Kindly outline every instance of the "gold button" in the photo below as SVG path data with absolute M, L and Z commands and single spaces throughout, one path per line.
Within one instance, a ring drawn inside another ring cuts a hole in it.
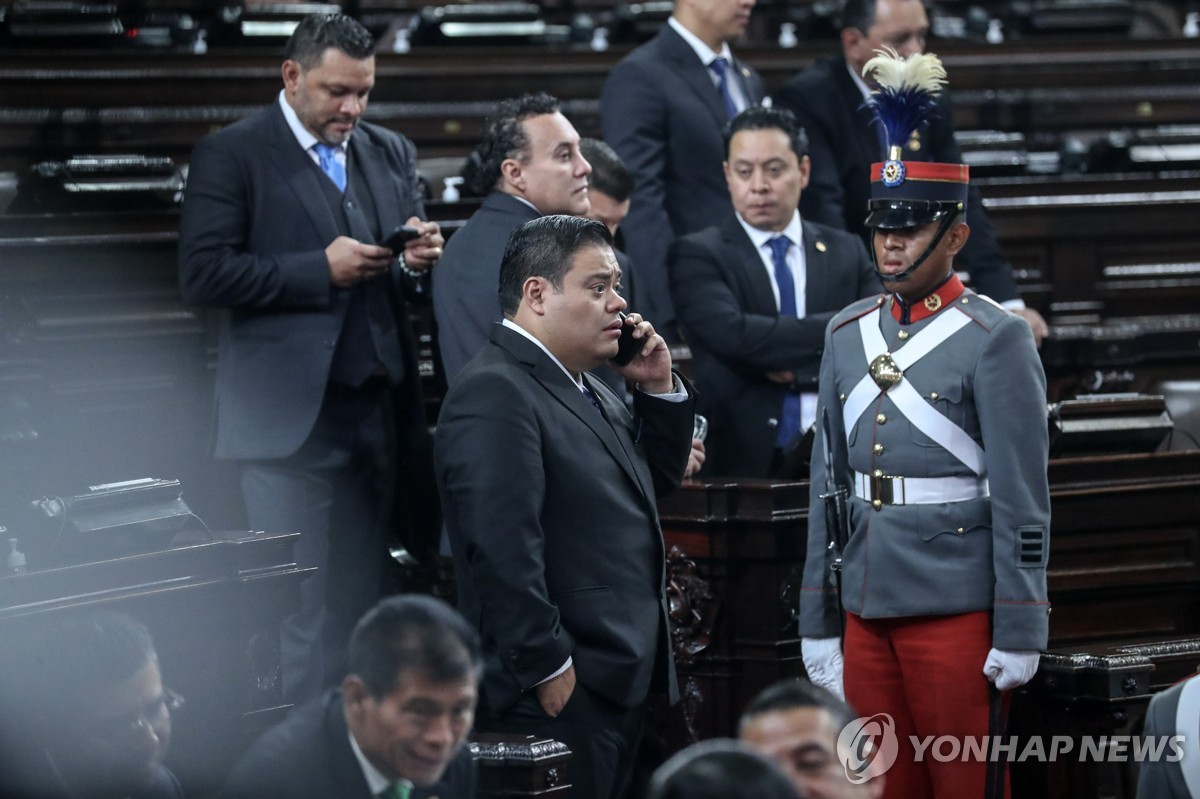
M 884 453 L 884 445 L 878 443 L 873 446 L 875 455 L 879 455 Z
M 879 478 L 883 477 L 883 471 L 880 469 L 876 469 L 873 473 L 873 477 Z
M 939 396 L 937 392 L 931 392 L 930 397 L 931 400 L 936 400 L 940 397 Z
M 881 425 L 886 424 L 887 418 L 885 414 L 881 413 L 876 416 L 876 420 L 877 424 Z
M 840 401 L 844 403 L 846 400 L 846 395 L 847 394 L 843 393 L 839 395 L 839 397 Z
M 902 341 L 907 340 L 909 336 L 908 332 L 904 330 L 898 331 L 898 338 Z
M 957 534 L 961 536 L 964 532 L 964 528 L 960 527 L 958 528 L 957 529 Z
M 872 501 L 872 506 L 875 511 L 881 510 L 883 504 L 882 500 L 876 499 Z

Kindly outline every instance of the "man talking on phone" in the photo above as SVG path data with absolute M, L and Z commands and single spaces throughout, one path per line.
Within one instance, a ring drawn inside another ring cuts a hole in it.
M 632 311 L 622 320 L 625 301 L 617 292 L 620 274 L 604 224 L 573 216 L 545 216 L 523 224 L 511 235 L 500 266 L 499 293 L 503 321 L 492 328 L 489 341 L 452 383 L 442 406 L 434 443 L 437 474 L 458 580 L 459 608 L 483 637 L 484 673 L 477 724 L 480 730 L 523 731 L 553 737 L 572 749 L 571 780 L 575 796 L 607 799 L 624 795 L 640 736 L 645 700 L 651 689 L 677 698 L 666 606 L 664 545 L 656 509 L 656 498 L 679 484 L 690 451 L 694 402 L 690 386 L 673 371 L 669 348 L 650 322 Z M 614 367 L 635 386 L 633 412 L 588 370 L 613 362 L 623 327 L 640 345 L 628 365 Z
M 305 16 L 289 40 L 281 70 L 283 88 L 274 102 L 258 113 L 203 139 L 193 152 L 183 206 L 179 243 L 180 286 L 186 302 L 222 309 L 216 384 L 216 457 L 236 460 L 250 529 L 301 533 L 293 551 L 297 566 L 317 568 L 301 585 L 301 607 L 282 626 L 280 650 L 284 699 L 299 704 L 344 677 L 348 637 L 357 619 L 380 598 L 390 532 L 421 494 L 412 486 L 422 471 L 417 453 L 428 450 L 415 347 L 405 299 L 420 295 L 419 282 L 440 256 L 443 239 L 436 224 L 426 221 L 416 174 L 416 152 L 410 140 L 362 119 L 375 78 L 374 42 L 362 24 L 340 13 Z M 390 232 L 403 223 L 415 227 L 417 235 L 406 242 L 383 246 Z

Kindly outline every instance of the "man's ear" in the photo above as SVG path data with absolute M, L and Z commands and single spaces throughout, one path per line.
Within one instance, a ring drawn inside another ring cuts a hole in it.
M 852 62 L 853 67 L 853 61 L 849 56 L 855 54 L 861 43 L 864 37 L 864 33 L 856 28 L 850 27 L 843 29 L 840 34 L 843 52 L 847 56 L 847 60 Z
M 544 277 L 532 276 L 525 280 L 522 286 L 523 303 L 540 316 L 545 310 L 546 295 L 553 290 L 549 283 Z
M 964 222 L 958 222 L 953 225 L 946 235 L 947 251 L 948 255 L 953 257 L 959 253 L 969 238 L 970 232 L 969 226 Z
M 302 70 L 298 62 L 288 59 L 283 62 L 281 69 L 282 78 L 286 89 L 289 93 L 294 92 L 302 74 Z
M 811 161 L 808 155 L 804 155 L 800 160 L 799 164 L 800 180 L 800 187 L 802 191 L 807 187 L 810 179 L 811 167 Z
M 350 674 L 345 677 L 342 684 L 343 703 L 347 711 L 352 715 L 361 711 L 362 705 L 373 696 L 363 680 L 358 675 Z
M 501 179 L 504 185 L 523 194 L 526 186 L 521 163 L 516 159 L 510 158 L 505 160 L 500 164 Z

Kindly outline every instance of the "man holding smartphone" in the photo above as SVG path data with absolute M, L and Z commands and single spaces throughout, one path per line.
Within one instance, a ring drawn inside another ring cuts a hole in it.
M 652 690 L 677 698 L 665 593 L 665 553 L 655 500 L 679 484 L 690 449 L 694 402 L 689 385 L 673 372 L 669 348 L 650 323 L 635 312 L 620 320 L 625 302 L 615 290 L 620 274 L 604 224 L 572 216 L 545 216 L 520 226 L 509 240 L 498 276 L 503 323 L 493 325 L 489 340 L 448 389 L 437 425 L 435 455 L 439 486 L 458 577 L 459 608 L 483 638 L 484 674 L 477 724 L 481 730 L 523 731 L 552 737 L 570 746 L 573 796 L 598 799 L 621 797 L 631 774 L 641 732 L 645 699 Z M 612 361 L 623 328 L 640 344 L 629 365 L 614 367 L 635 386 L 633 411 L 589 370 Z
M 341 13 L 305 16 L 287 44 L 279 99 L 261 112 L 203 139 L 193 153 L 183 207 L 179 244 L 180 283 L 184 301 L 222 309 L 216 385 L 216 456 L 236 460 L 250 529 L 301 534 L 293 552 L 298 567 L 317 569 L 301 586 L 301 609 L 283 623 L 280 650 L 284 699 L 292 704 L 314 696 L 345 673 L 345 649 L 355 621 L 379 599 L 390 536 L 417 493 L 396 491 L 396 485 L 412 486 L 423 470 L 414 454 L 428 450 L 414 339 L 405 298 L 418 296 L 419 280 L 440 257 L 443 239 L 436 223 L 425 222 L 412 142 L 361 120 L 375 79 L 374 43 L 365 27 Z M 402 221 L 418 233 L 404 244 L 378 245 Z M 398 465 L 412 471 L 413 479 L 396 477 Z

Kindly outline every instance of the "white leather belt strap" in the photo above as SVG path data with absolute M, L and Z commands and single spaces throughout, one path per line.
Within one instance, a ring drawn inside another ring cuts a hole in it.
M 905 377 L 889 390 L 889 395 L 900 411 L 915 427 L 977 474 L 982 476 L 986 469 L 983 449 L 960 427 L 923 400 Z M 903 372 L 972 321 L 966 314 L 950 310 L 937 317 L 890 357 Z M 868 372 L 854 388 L 843 405 L 843 421 L 847 437 L 856 422 L 882 391 Z M 880 308 L 875 309 L 857 320 L 868 365 L 877 357 L 889 351 L 879 327 Z
M 960 476 L 956 477 L 910 478 L 884 475 L 877 477 L 855 471 L 855 495 L 869 502 L 879 500 L 886 505 L 938 504 L 963 501 L 989 496 L 988 481 L 984 478 Z
M 1175 734 L 1182 737 L 1183 756 L 1179 763 L 1187 788 L 1191 796 L 1200 797 L 1200 744 L 1198 732 L 1200 715 L 1200 677 L 1193 677 L 1186 682 L 1182 688 L 1177 709 Z

